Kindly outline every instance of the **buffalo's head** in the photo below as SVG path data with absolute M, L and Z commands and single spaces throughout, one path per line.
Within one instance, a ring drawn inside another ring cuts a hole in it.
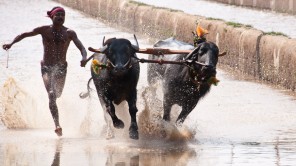
M 134 35 L 137 45 L 133 45 L 129 40 L 125 39 L 120 39 L 112 38 L 107 40 L 106 43 L 103 39 L 103 46 L 100 50 L 101 52 L 105 54 L 108 60 L 109 66 L 110 64 L 112 74 L 117 75 L 122 75 L 128 71 L 128 69 L 132 67 L 132 58 L 139 49 L 138 43 L 136 38 Z
M 187 55 L 186 60 L 190 60 L 191 62 L 189 66 L 190 66 L 190 74 L 192 78 L 193 81 L 198 84 L 208 83 L 210 79 L 215 78 L 216 76 L 216 66 L 218 61 L 219 51 L 218 47 L 214 43 L 210 42 L 203 42 L 199 44 L 198 45 L 191 53 Z

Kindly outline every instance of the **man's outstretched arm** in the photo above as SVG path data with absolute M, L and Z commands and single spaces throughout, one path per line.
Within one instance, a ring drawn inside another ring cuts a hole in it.
M 42 27 L 37 27 L 39 28 L 36 28 L 29 32 L 25 32 L 15 37 L 13 41 L 9 44 L 5 44 L 3 45 L 3 49 L 7 50 L 11 48 L 12 45 L 18 42 L 27 37 L 35 36 L 41 33 Z

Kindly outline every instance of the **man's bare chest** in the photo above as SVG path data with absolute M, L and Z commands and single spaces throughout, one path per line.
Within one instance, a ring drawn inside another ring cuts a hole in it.
M 62 31 L 48 30 L 47 32 L 42 35 L 44 42 L 48 43 L 49 44 L 65 44 L 69 43 L 71 39 L 70 38 L 70 37 L 67 32 L 68 31 Z

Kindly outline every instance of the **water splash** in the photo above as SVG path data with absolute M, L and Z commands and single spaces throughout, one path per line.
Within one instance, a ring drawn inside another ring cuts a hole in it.
M 86 114 L 80 125 L 80 133 L 81 135 L 89 137 L 90 136 L 96 136 L 101 135 L 100 131 L 102 130 L 102 125 L 99 123 L 103 120 L 102 119 L 101 117 L 101 121 L 99 116 L 96 115 L 97 111 L 102 111 L 100 105 L 94 105 L 98 102 L 98 98 L 94 98 L 92 97 L 87 99 L 87 103 Z
M 154 85 L 141 88 L 138 92 L 138 99 L 137 106 L 139 111 L 138 113 L 139 141 L 139 145 L 144 146 L 145 140 L 156 141 L 155 143 L 170 141 L 173 142 L 186 142 L 194 139 L 196 132 L 196 128 L 190 128 L 185 125 L 181 127 L 177 127 L 174 123 L 179 113 L 178 109 L 173 107 L 172 114 L 172 122 L 167 122 L 162 119 L 163 110 L 162 105 L 162 95 L 161 86 L 159 83 Z M 94 106 L 93 102 L 94 103 L 98 103 L 99 101 L 98 97 L 92 98 L 92 97 L 88 99 L 88 103 L 89 102 L 86 115 L 82 122 L 80 126 L 80 134 L 87 136 L 97 135 L 100 130 L 100 136 L 110 139 L 123 141 L 130 141 L 129 134 L 130 116 L 128 110 L 128 105 L 125 101 L 118 105 L 115 105 L 116 115 L 124 122 L 125 126 L 123 129 L 118 129 L 114 128 L 112 121 L 109 114 L 103 109 L 101 105 Z M 100 118 L 95 117 L 93 114 L 99 111 L 100 112 Z M 154 143 L 150 144 L 146 146 L 153 146 Z M 102 116 L 104 116 L 104 120 L 103 120 Z M 93 92 L 90 94 L 93 95 Z M 101 113 L 104 112 L 103 115 Z
M 2 94 L 1 101 L 3 109 L 2 115 L 1 116 L 1 120 L 6 127 L 10 129 L 19 129 L 32 127 L 32 122 L 33 122 L 29 115 L 31 115 L 27 112 L 34 112 L 36 105 L 34 101 L 30 95 L 20 87 L 14 79 L 14 78 L 11 77 L 6 80 L 2 89 Z
M 142 139 L 148 139 L 164 141 L 183 141 L 185 142 L 193 139 L 196 133 L 196 129 L 190 128 L 184 125 L 181 127 L 177 127 L 174 123 L 179 112 L 174 106 L 171 112 L 172 119 L 171 122 L 167 122 L 162 119 L 163 110 L 162 103 L 162 96 L 161 86 L 159 82 L 154 85 L 144 88 L 144 89 L 141 95 L 144 101 L 144 107 L 143 111 L 139 113 L 138 121 L 139 127 L 139 131 Z M 157 96 L 161 97 L 160 100 Z

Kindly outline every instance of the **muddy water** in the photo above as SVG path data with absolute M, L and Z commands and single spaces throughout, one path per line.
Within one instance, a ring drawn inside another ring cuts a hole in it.
M 140 81 L 138 87 L 138 115 L 140 139 L 136 141 L 129 139 L 127 133 L 128 129 L 114 130 L 115 138 L 107 140 L 105 127 L 104 115 L 94 91 L 91 98 L 82 100 L 78 97 L 79 93 L 85 91 L 87 81 L 90 76 L 90 66 L 83 68 L 79 67 L 80 53 L 72 42 L 70 46 L 67 60 L 69 65 L 65 88 L 62 96 L 58 101 L 60 112 L 60 119 L 64 135 L 59 139 L 53 131 L 54 125 L 48 107 L 48 101 L 41 77 L 39 62 L 42 58 L 41 36 L 24 39 L 19 43 L 15 44 L 9 52 L 9 63 L 6 69 L 8 52 L 0 50 L 0 80 L 1 92 L 0 109 L 2 122 L 0 126 L 0 165 L 8 166 L 13 165 L 139 165 L 205 165 L 276 165 L 295 165 L 296 152 L 296 104 L 295 99 L 281 92 L 260 84 L 237 80 L 231 75 L 222 70 L 218 70 L 218 77 L 221 81 L 217 87 L 213 87 L 210 93 L 203 99 L 189 116 L 182 128 L 177 128 L 158 119 L 161 115 L 161 92 L 158 86 L 148 88 L 146 81 L 146 65 L 141 63 Z M 55 2 L 43 0 L 30 0 L 22 1 L 13 0 L 9 1 L 0 1 L 1 20 L 0 43 L 2 44 L 10 41 L 18 34 L 38 26 L 52 23 L 45 15 L 46 11 L 57 5 Z M 66 7 L 66 26 L 74 29 L 85 46 L 100 47 L 103 36 L 110 37 L 124 37 L 133 41 L 132 35 L 109 27 L 72 9 Z M 129 119 L 126 113 L 127 109 L 126 104 L 117 105 L 118 112 L 128 127 Z M 138 38 L 141 47 L 151 46 L 146 40 Z M 164 131 L 168 134 L 166 138 L 160 138 L 159 133 Z M 180 108 L 174 106 L 173 111 L 173 119 Z M 149 91 L 156 87 L 156 95 Z
M 170 0 L 170 4 L 165 0 L 134 0 L 136 1 L 151 5 L 169 8 L 183 11 L 190 14 L 220 19 L 224 20 L 228 22 L 234 22 L 249 25 L 264 32 L 280 32 L 292 38 L 296 38 L 296 27 L 292 25 L 296 22 L 296 15 L 291 15 L 269 11 L 259 10 L 255 10 L 253 9 L 234 6 L 202 0 L 187 0 L 183 1 L 175 0 Z

